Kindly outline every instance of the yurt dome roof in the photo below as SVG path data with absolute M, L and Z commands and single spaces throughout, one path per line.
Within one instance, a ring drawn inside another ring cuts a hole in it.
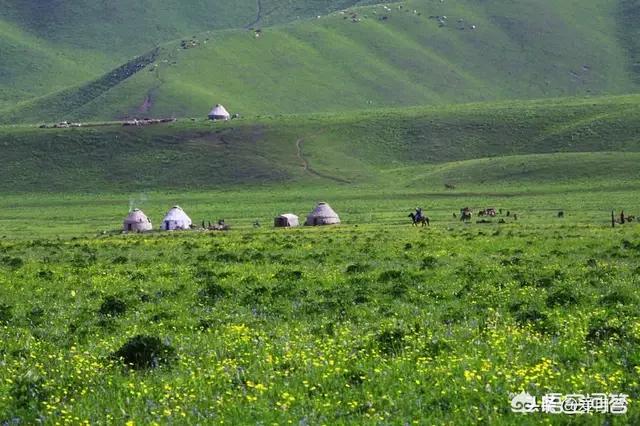
M 169 210 L 164 219 L 164 221 L 184 221 L 191 222 L 191 220 L 187 214 L 185 213 L 181 207 L 176 205 Z
M 290 219 L 298 219 L 298 216 L 294 214 L 290 213 L 286 213 L 278 216 L 278 217 Z
M 126 224 L 127 223 L 136 223 L 149 221 L 146 215 L 141 210 L 136 208 L 136 209 L 132 210 L 125 219 Z
M 230 115 L 229 113 L 224 106 L 220 104 L 216 104 L 209 114 L 209 116 L 222 117 L 229 117 Z
M 313 211 L 308 215 L 311 217 L 334 218 L 338 218 L 337 213 L 332 209 L 328 203 L 324 202 L 319 202 Z

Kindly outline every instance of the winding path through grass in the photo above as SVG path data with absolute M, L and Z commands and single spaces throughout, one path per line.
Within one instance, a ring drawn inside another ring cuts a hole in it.
M 303 148 L 304 138 L 299 138 L 296 142 L 297 157 L 300 161 L 305 172 L 315 176 L 331 180 L 336 182 L 343 183 L 351 183 L 350 181 L 340 178 L 321 173 L 311 168 L 309 161 L 305 158 L 303 152 Z
M 245 29 L 250 29 L 255 25 L 259 23 L 262 18 L 262 4 L 261 0 L 256 0 L 257 6 L 257 12 L 255 20 L 251 22 L 245 26 Z

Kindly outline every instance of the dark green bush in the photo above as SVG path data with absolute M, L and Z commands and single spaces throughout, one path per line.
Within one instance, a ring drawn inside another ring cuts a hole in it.
M 162 365 L 168 365 L 177 358 L 175 349 L 168 344 L 161 341 L 158 337 L 145 335 L 138 335 L 128 340 L 118 351 L 112 354 L 113 357 L 123 361 L 126 366 L 135 369 L 147 369 L 156 368 Z
M 126 303 L 122 300 L 114 296 L 107 296 L 102 303 L 99 310 L 99 314 L 106 316 L 118 316 L 122 315 L 126 313 L 127 307 Z

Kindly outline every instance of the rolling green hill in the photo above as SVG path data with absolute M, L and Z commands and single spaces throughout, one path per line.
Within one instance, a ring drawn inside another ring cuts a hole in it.
M 155 61 L 141 71 L 123 80 L 100 85 L 102 90 L 87 90 L 85 85 L 55 93 L 44 98 L 22 104 L 4 113 L 4 122 L 32 122 L 48 119 L 109 119 L 143 115 L 204 116 L 214 102 L 222 102 L 234 112 L 252 115 L 283 113 L 305 113 L 507 99 L 518 99 L 601 94 L 622 94 L 637 91 L 635 67 L 637 52 L 634 26 L 630 24 L 635 8 L 609 0 L 515 3 L 506 0 L 439 2 L 415 0 L 399 3 L 355 8 L 321 17 L 263 29 L 259 34 L 245 30 L 200 33 L 185 41 L 177 41 L 162 46 Z
M 352 0 L 237 0 L 233 1 L 213 0 L 194 0 L 186 3 L 175 0 L 148 0 L 131 2 L 122 0 L 99 2 L 88 0 L 57 1 L 13 0 L 0 0 L 0 109 L 12 107 L 16 102 L 52 93 L 67 87 L 80 85 L 91 80 L 160 44 L 204 31 L 220 29 L 268 25 L 326 13 L 342 8 L 372 1 Z
M 94 78 L 96 74 L 100 74 L 111 63 L 102 56 L 92 51 L 82 51 L 58 50 L 55 45 L 24 32 L 19 27 L 0 20 L 0 56 L 2 60 L 0 64 L 0 107 L 10 107 L 22 100 L 27 99 L 35 94 L 42 94 L 61 89 Z
M 0 193 L 34 192 L 137 191 L 176 189 L 219 189 L 245 184 L 365 185 L 376 185 L 389 188 L 416 187 L 440 189 L 447 183 L 462 189 L 488 184 L 505 186 L 532 183 L 612 182 L 637 184 L 640 178 L 637 162 L 640 158 L 640 96 L 480 104 L 336 114 L 318 114 L 234 120 L 228 123 L 182 120 L 172 124 L 139 128 L 116 125 L 89 128 L 39 129 L 32 127 L 5 127 L 0 129 L 0 144 L 4 156 L 0 176 Z

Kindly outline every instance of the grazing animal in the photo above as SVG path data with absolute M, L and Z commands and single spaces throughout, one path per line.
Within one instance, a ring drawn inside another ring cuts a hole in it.
M 559 211 L 557 215 L 558 218 L 564 218 L 564 213 L 563 211 Z
M 418 224 L 421 224 L 421 226 L 430 226 L 430 221 L 428 217 L 423 215 L 423 216 L 418 217 L 415 213 L 411 212 L 408 216 L 412 221 L 412 225 L 414 226 L 418 226 Z
M 485 216 L 495 217 L 496 215 L 497 214 L 495 209 L 491 208 L 486 208 L 488 209 L 480 210 L 478 213 L 478 215 L 482 217 Z
M 217 231 L 226 231 L 231 229 L 230 225 L 226 224 L 223 218 L 215 224 L 211 225 L 210 221 L 209 223 L 209 227 L 207 228 L 208 230 Z

